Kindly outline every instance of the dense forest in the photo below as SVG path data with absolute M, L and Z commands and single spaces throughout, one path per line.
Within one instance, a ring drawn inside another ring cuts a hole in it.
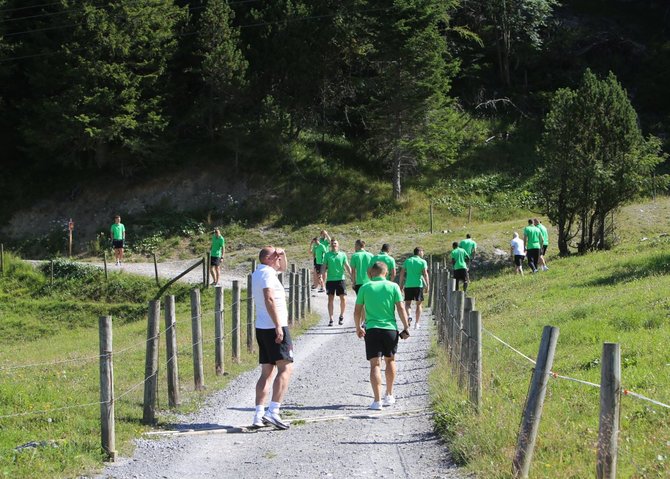
M 294 145 L 306 145 L 334 163 L 353 166 L 391 183 L 394 198 L 399 198 L 407 181 L 430 181 L 455 175 L 455 165 L 465 171 L 495 167 L 524 177 L 544 165 L 538 151 L 543 123 L 557 89 L 578 87 L 587 68 L 603 79 L 611 72 L 632 103 L 641 133 L 659 138 L 657 150 L 667 149 L 670 103 L 666 80 L 670 73 L 670 4 L 662 0 L 195 0 L 0 0 L 0 140 L 3 172 L 0 178 L 1 223 L 10 207 L 29 202 L 64 184 L 63 177 L 87 178 L 102 174 L 138 178 L 164 168 L 186 166 L 193 161 L 219 162 L 237 173 L 282 173 L 291 171 L 300 152 Z M 653 162 L 652 169 L 667 170 L 667 163 Z

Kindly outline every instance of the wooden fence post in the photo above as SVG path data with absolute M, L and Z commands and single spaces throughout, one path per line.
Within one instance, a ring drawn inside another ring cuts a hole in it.
M 252 258 L 251 261 L 251 271 L 250 271 L 253 275 L 253 273 L 256 269 L 257 265 L 257 261 L 256 260 Z
M 169 407 L 172 408 L 176 407 L 180 404 L 179 391 L 178 360 L 177 354 L 178 350 L 177 345 L 176 322 L 175 299 L 174 295 L 168 295 L 165 299 L 165 321 L 166 353 L 167 383 Z
M 160 312 L 160 302 L 156 300 L 149 301 L 145 367 L 144 397 L 143 408 L 143 417 L 142 422 L 145 424 L 151 424 L 155 423 L 155 414 L 157 397 L 158 377 L 159 330 Z
M 534 369 L 522 419 L 515 456 L 513 460 L 514 477 L 524 479 L 528 478 L 531 463 L 540 422 L 547 385 L 552 366 L 560 328 L 549 326 L 544 326 L 536 364 Z
M 160 287 L 159 277 L 158 275 L 157 260 L 155 252 L 152 252 L 154 268 L 155 276 L 155 280 L 158 287 Z
M 215 286 L 215 309 L 214 313 L 215 339 L 215 372 L 217 376 L 225 375 L 224 353 L 225 349 L 224 336 L 224 311 L 225 307 L 224 298 L 224 290 L 222 286 Z
M 455 305 L 454 314 L 452 315 L 450 339 L 451 345 L 450 352 L 450 356 L 452 364 L 452 374 L 455 376 L 459 374 L 460 364 L 460 348 L 461 344 L 460 337 L 461 326 L 463 322 L 465 295 L 464 291 L 455 291 Z
M 294 297 L 295 293 L 294 282 L 294 273 L 290 272 L 286 272 L 286 276 L 288 283 L 288 294 L 287 303 L 288 309 L 288 322 L 289 326 L 293 326 L 295 315 L 295 310 L 294 308 L 295 304 Z
M 469 322 L 470 344 L 469 348 L 470 354 L 469 360 L 470 364 L 469 370 L 470 374 L 469 389 L 469 395 L 470 401 L 475 407 L 477 413 L 481 412 L 482 392 L 482 360 L 481 327 L 481 313 L 477 311 L 471 311 L 468 318 Z
M 100 372 L 100 407 L 101 429 L 101 442 L 102 448 L 111 461 L 115 461 L 116 457 L 115 442 L 115 420 L 114 397 L 113 363 L 112 358 L 113 351 L 112 330 L 112 320 L 111 316 L 99 316 L 99 344 L 100 360 L 99 366 Z
M 302 285 L 301 289 L 300 304 L 300 318 L 303 319 L 306 317 L 307 299 L 308 295 L 309 287 L 307 279 L 307 269 L 303 268 L 301 270 L 300 280 Z
M 312 312 L 311 298 L 312 296 L 312 289 L 311 287 L 313 283 L 312 280 L 312 275 L 311 277 L 312 271 L 308 268 L 306 269 L 307 273 L 307 282 L 309 286 L 308 285 L 307 294 L 307 312 L 310 313 Z
M 458 386 L 462 389 L 464 388 L 468 377 L 470 363 L 469 359 L 470 355 L 469 347 L 470 343 L 469 339 L 471 334 L 469 327 L 470 327 L 469 315 L 474 308 L 474 298 L 465 297 L 464 311 L 460 327 L 460 336 L 458 339 L 460 342 L 459 367 Z
M 0 243 L 0 274 L 4 274 L 5 269 L 4 262 L 4 244 Z
M 53 287 L 54 279 L 54 259 L 50 260 L 50 286 Z
M 203 350 L 202 337 L 202 327 L 200 290 L 194 287 L 190 292 L 191 307 L 192 345 L 194 376 L 194 387 L 196 391 L 204 390 Z
M 294 323 L 299 322 L 301 314 L 300 309 L 300 289 L 301 291 L 300 284 L 300 275 L 298 271 L 293 273 L 294 295 Z
M 208 267 L 207 256 L 206 254 L 202 256 L 202 276 L 203 282 L 202 286 L 203 288 L 207 288 L 208 284 Z
M 105 281 L 108 281 L 108 273 L 107 258 L 106 251 L 103 251 L 103 261 L 104 271 Z
M 616 343 L 603 343 L 600 397 L 600 410 L 596 476 L 600 479 L 614 479 L 616 476 L 618 447 L 617 443 L 619 428 L 621 385 L 621 364 L 620 345 Z
M 234 280 L 232 284 L 232 358 L 235 363 L 240 363 L 241 357 L 240 342 L 241 344 L 241 330 L 240 301 L 240 286 L 238 280 Z
M 429 214 L 429 218 L 430 234 L 433 234 L 433 204 L 431 201 L 430 205 Z
M 247 277 L 247 301 L 246 299 L 247 310 L 246 325 L 247 329 L 246 334 L 247 332 L 247 349 L 249 353 L 253 353 L 255 349 L 255 344 L 256 340 L 255 335 L 254 312 L 254 305 L 252 289 L 252 276 L 250 273 Z

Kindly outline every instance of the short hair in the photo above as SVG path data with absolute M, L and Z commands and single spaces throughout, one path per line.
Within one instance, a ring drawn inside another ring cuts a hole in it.
M 319 238 L 315 237 L 311 240 L 314 242 L 318 241 L 318 239 Z
M 386 243 L 384 243 L 381 248 L 381 251 L 384 252 L 389 252 L 390 248 L 390 245 Z
M 533 224 L 533 220 L 532 219 L 528 219 L 528 223 L 529 225 Z
M 458 242 L 454 241 L 452 244 L 453 249 L 454 248 L 457 248 L 458 246 Z
M 119 216 L 118 214 L 114 216 L 114 219 L 119 218 L 120 220 L 120 214 Z
M 265 246 L 260 250 L 259 255 L 259 262 L 263 262 L 266 258 L 276 251 L 276 249 L 272 246 Z
M 466 238 L 470 239 L 471 237 L 472 236 L 468 233 L 467 235 L 466 233 Z
M 414 255 L 418 255 L 422 250 L 423 252 L 423 248 L 421 247 L 416 247 L 414 250 Z
M 387 265 L 383 262 L 381 261 L 377 261 L 372 264 L 369 269 L 369 276 L 371 277 L 375 277 L 379 276 L 384 275 L 387 273 L 388 269 Z
M 366 242 L 360 239 L 357 239 L 355 243 L 356 245 L 357 246 L 362 248 L 365 247 Z

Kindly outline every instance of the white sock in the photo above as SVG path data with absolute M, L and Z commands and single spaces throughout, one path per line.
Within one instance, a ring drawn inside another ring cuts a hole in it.
M 281 403 L 277 402 L 271 401 L 268 408 L 268 411 L 272 413 L 278 413 L 281 405 Z
M 256 405 L 255 408 L 256 415 L 263 415 L 265 411 L 265 407 L 262 405 Z

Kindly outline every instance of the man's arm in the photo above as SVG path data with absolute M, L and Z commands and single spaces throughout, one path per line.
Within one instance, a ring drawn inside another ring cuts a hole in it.
M 400 274 L 399 285 L 401 290 L 404 289 L 405 280 L 406 276 L 406 269 L 403 267 L 401 270 Z
M 424 292 L 427 292 L 429 289 L 429 278 L 427 269 L 424 269 L 422 273 L 422 275 L 424 283 Z
M 356 285 L 356 283 L 357 271 L 355 267 L 351 267 L 350 276 L 352 285 Z
M 270 288 L 264 288 L 263 293 L 265 306 L 275 326 L 276 336 L 275 341 L 278 345 L 283 341 L 283 330 L 280 324 L 275 305 L 273 294 L 273 290 Z
M 400 301 L 396 302 L 396 310 L 400 318 L 404 328 L 404 330 L 409 330 L 409 324 L 407 315 L 403 301 Z
M 362 314 L 364 306 L 365 305 L 357 304 L 356 303 L 354 313 L 354 318 L 357 337 L 361 338 L 365 336 L 365 330 L 361 326 Z
M 352 276 L 352 269 L 349 264 L 348 261 L 345 261 L 344 265 L 345 269 L 350 276 Z M 352 283 L 355 284 L 355 277 Z

